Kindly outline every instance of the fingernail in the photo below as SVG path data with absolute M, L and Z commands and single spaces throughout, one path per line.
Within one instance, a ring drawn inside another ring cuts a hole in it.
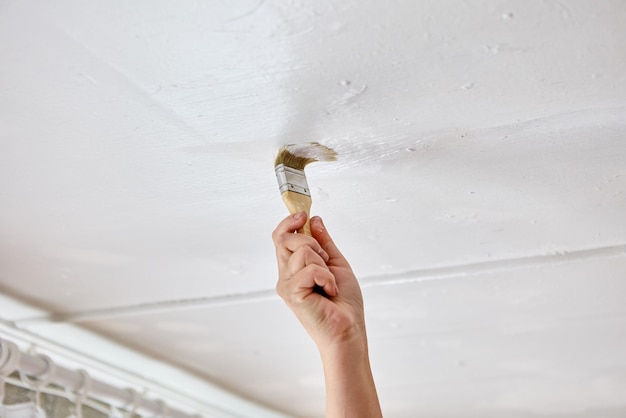
M 324 262 L 328 262 L 329 258 L 329 255 L 321 248 L 320 247 L 319 253 L 322 257 L 324 261 Z
M 319 232 L 324 231 L 324 225 L 322 219 L 318 217 L 317 219 L 316 217 L 316 225 Z
M 295 214 L 293 215 L 295 216 L 293 216 L 295 220 L 299 220 L 302 219 L 303 215 L 303 212 L 299 212 Z

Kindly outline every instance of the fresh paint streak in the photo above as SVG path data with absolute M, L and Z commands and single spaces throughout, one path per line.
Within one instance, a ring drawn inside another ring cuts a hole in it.
M 373 364 L 385 412 L 393 417 L 570 418 L 623 416 L 626 411 L 626 336 L 623 332 L 626 315 L 626 51 L 626 8 L 621 0 L 524 2 L 520 0 L 416 1 L 247 0 L 203 2 L 64 0 L 53 3 L 7 0 L 0 5 L 0 274 L 3 321 L 112 362 L 98 338 L 77 338 L 73 322 L 133 349 L 114 360 L 133 374 L 134 359 L 145 356 L 155 381 L 176 387 L 186 384 L 194 397 L 206 387 L 187 379 L 190 374 L 289 415 L 315 418 L 324 414 L 321 370 L 314 347 L 273 291 L 276 272 L 269 232 L 286 213 L 276 186 L 272 162 L 281 144 L 317 141 L 339 151 L 337 162 L 311 165 L 306 169 L 313 196 L 313 213 L 321 215 L 362 281 L 367 304 Z M 152 356 L 181 372 L 178 378 L 153 362 Z

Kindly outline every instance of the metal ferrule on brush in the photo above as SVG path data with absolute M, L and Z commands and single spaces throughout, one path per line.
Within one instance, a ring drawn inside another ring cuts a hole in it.
M 304 171 L 285 166 L 282 164 L 278 164 L 275 168 L 276 175 L 278 182 L 281 194 L 286 191 L 290 191 L 302 194 L 310 197 L 310 192 Z

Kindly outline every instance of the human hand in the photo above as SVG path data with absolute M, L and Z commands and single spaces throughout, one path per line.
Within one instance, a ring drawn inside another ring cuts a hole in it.
M 276 248 L 279 276 L 276 288 L 278 293 L 295 314 L 317 345 L 321 355 L 326 383 L 326 416 L 348 418 L 381 418 L 382 414 L 369 362 L 362 296 L 359 284 L 348 262 L 338 250 L 319 217 L 313 217 L 310 222 L 312 237 L 295 232 L 305 224 L 307 217 L 305 211 L 285 218 L 275 229 L 272 236 Z
M 312 237 L 294 232 L 304 225 L 307 219 L 306 213 L 302 212 L 287 217 L 275 229 L 272 236 L 276 248 L 279 276 L 276 288 L 277 292 L 301 322 L 321 351 L 346 342 L 366 344 L 363 302 L 359 284 L 348 262 L 337 248 L 319 217 L 314 217 L 310 220 Z

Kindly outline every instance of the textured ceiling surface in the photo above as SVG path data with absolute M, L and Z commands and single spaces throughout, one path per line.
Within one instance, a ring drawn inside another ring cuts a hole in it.
M 289 416 L 323 416 L 323 378 L 315 348 L 273 291 L 276 271 L 269 233 L 285 214 L 273 174 L 273 156 L 283 143 L 318 141 L 338 150 L 339 161 L 306 167 L 316 213 L 322 216 L 364 286 L 373 367 L 384 410 L 389 417 L 509 417 L 516 418 L 624 416 L 626 409 L 626 169 L 626 7 L 621 0 L 577 1 L 273 1 L 4 1 L 0 10 L 0 291 L 45 312 L 34 317 L 6 307 L 0 317 L 32 332 L 47 333 L 63 344 L 62 326 L 74 323 Z M 98 349 L 74 342 L 79 350 Z

